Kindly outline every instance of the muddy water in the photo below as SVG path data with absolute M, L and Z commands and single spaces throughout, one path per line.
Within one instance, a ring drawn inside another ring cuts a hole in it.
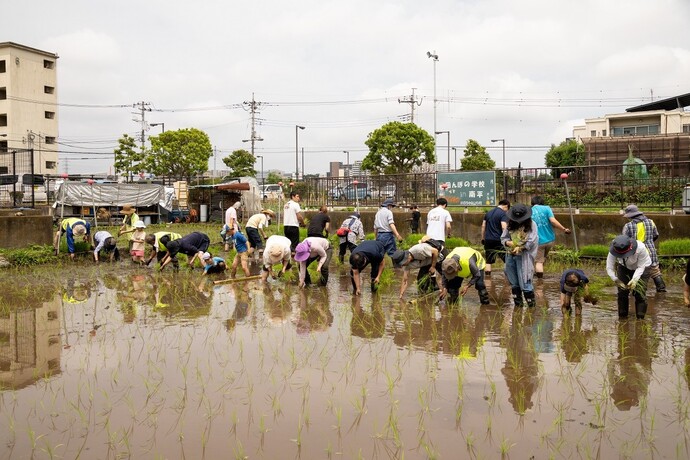
M 366 291 L 360 299 L 351 298 L 346 269 L 334 269 L 327 288 L 298 289 L 280 282 L 213 285 L 197 272 L 155 274 L 126 267 L 83 265 L 67 274 L 49 271 L 5 276 L 0 283 L 0 424 L 1 458 L 112 458 L 129 456 L 136 458 L 497 458 L 503 454 L 513 458 L 689 458 L 688 429 L 690 409 L 687 364 L 690 354 L 690 310 L 684 308 L 678 281 L 663 295 L 651 294 L 647 320 L 617 321 L 613 288 L 605 290 L 597 307 L 586 305 L 582 318 L 561 318 L 556 276 L 537 282 L 538 308 L 513 310 L 501 275 L 490 282 L 492 305 L 480 308 L 476 292 L 471 289 L 460 308 L 442 308 L 431 299 L 399 303 L 395 281 L 375 297 Z

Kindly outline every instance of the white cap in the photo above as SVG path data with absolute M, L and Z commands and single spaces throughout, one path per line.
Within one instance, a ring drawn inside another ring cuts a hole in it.
M 146 227 L 145 223 L 141 220 L 138 220 L 134 225 L 135 228 L 146 228 Z
M 203 260 L 207 260 L 211 259 L 211 256 L 209 252 L 204 252 L 203 256 L 202 254 L 202 258 Z

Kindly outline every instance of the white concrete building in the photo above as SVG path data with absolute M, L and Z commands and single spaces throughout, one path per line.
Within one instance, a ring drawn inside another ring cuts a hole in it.
M 34 149 L 34 174 L 58 174 L 58 151 L 57 144 L 58 134 L 57 63 L 58 55 L 12 42 L 0 42 L 0 152 L 6 152 L 13 149 Z M 31 171 L 16 171 L 15 173 L 26 173 Z M 6 174 L 10 171 L 0 171 L 0 174 Z

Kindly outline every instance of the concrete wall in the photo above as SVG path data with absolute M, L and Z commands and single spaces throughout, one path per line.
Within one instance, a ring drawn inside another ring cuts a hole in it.
M 577 232 L 578 246 L 593 244 L 608 244 L 615 235 L 619 235 L 628 219 L 617 213 L 607 214 L 579 214 L 573 216 Z M 473 244 L 480 244 L 481 228 L 484 213 L 468 213 L 450 212 L 453 219 L 451 236 L 461 237 Z M 690 237 L 690 232 L 687 227 L 690 223 L 690 215 L 649 214 L 648 217 L 654 220 L 660 233 L 660 239 L 685 238 Z M 408 210 L 400 211 L 394 210 L 394 216 L 397 228 L 403 236 L 409 234 L 409 223 L 404 220 L 410 217 Z M 376 210 L 360 212 L 366 233 L 373 232 L 373 221 Z M 332 222 L 332 227 L 337 228 L 352 213 L 344 211 L 334 211 L 329 212 Z M 572 235 L 565 235 L 557 229 L 556 234 L 556 243 L 562 245 L 574 248 Z M 554 212 L 556 219 L 566 227 L 572 227 L 569 214 Z M 422 231 L 426 230 L 426 213 L 422 213 L 421 224 Z M 306 212 L 305 217 L 309 218 L 315 212 Z
M 54 230 L 53 229 L 53 220 L 51 216 L 31 215 L 18 216 L 10 215 L 0 215 L 0 247 L 7 248 L 18 248 L 28 246 L 32 244 L 47 245 L 51 245 L 53 241 Z

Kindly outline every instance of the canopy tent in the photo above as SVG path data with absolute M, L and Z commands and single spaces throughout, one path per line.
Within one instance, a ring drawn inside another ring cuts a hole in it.
M 75 182 L 67 182 L 61 183 L 57 191 L 54 207 L 61 206 L 61 217 L 64 217 L 64 206 L 94 207 L 94 214 L 96 207 L 107 207 L 114 206 L 121 207 L 127 204 L 136 207 L 145 207 L 159 205 L 167 210 L 170 205 L 166 200 L 165 186 L 156 184 L 106 184 Z

